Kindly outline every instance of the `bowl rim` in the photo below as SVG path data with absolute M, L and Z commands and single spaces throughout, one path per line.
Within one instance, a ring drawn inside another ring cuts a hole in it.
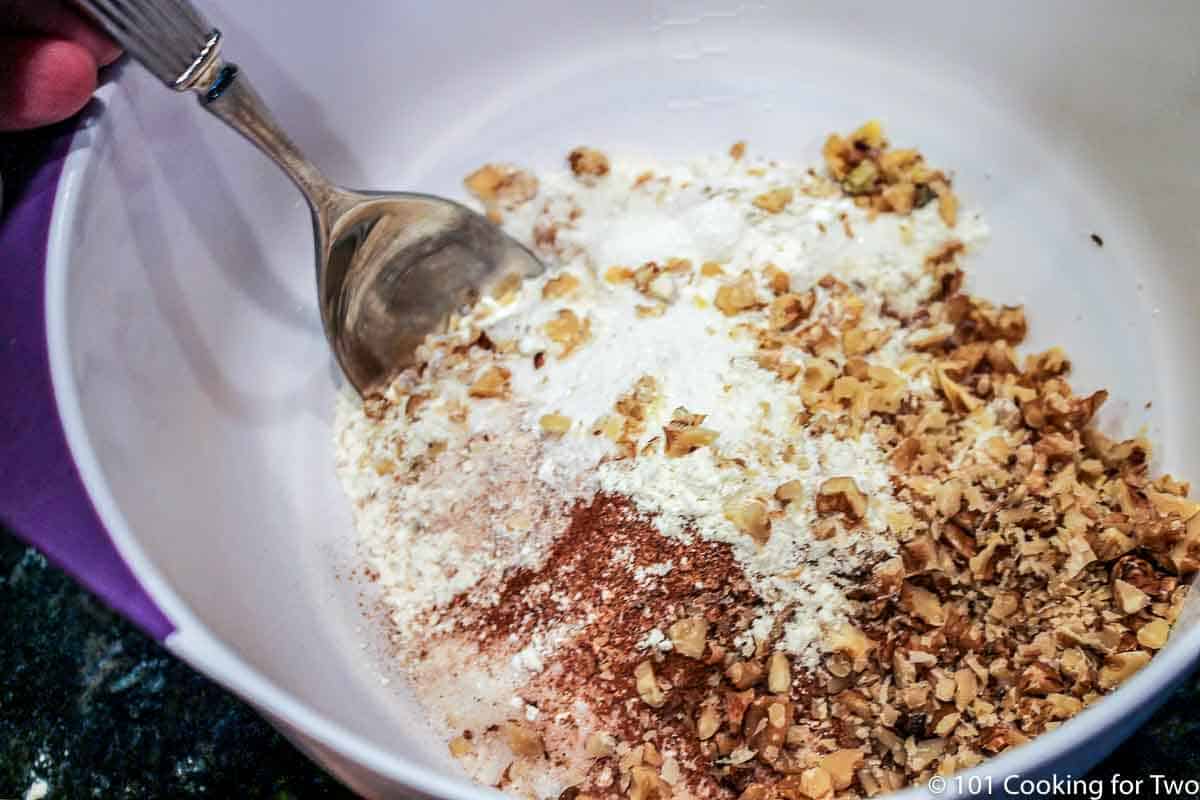
M 176 628 L 163 642 L 178 657 L 299 734 L 352 764 L 364 767 L 382 778 L 435 797 L 454 798 L 503 797 L 500 791 L 429 769 L 397 753 L 388 752 L 317 711 L 259 671 L 213 634 L 189 605 L 182 600 L 143 550 L 114 498 L 87 434 L 71 363 L 65 293 L 71 262 L 71 236 L 98 150 L 97 139 L 104 136 L 102 125 L 77 129 L 63 165 L 52 208 L 45 269 L 45 331 L 56 409 L 74 462 L 87 494 L 116 549 L 148 594 Z M 1059 760 L 1103 734 L 1115 734 L 1111 747 L 1134 732 L 1119 729 L 1124 721 L 1144 717 L 1166 699 L 1166 692 L 1187 676 L 1200 658 L 1200 623 L 1179 634 L 1140 671 L 1114 691 L 1056 729 L 960 773 L 963 787 L 976 778 L 1000 787 L 1007 776 L 1043 776 Z M 888 796 L 900 800 L 962 796 L 950 789 L 935 794 L 919 784 Z M 97 93 L 102 102 L 118 89 L 111 83 Z

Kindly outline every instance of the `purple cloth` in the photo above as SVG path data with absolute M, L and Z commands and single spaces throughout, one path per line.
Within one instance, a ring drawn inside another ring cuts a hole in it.
M 35 546 L 111 606 L 159 641 L 175 630 L 173 625 L 152 601 L 118 553 L 86 493 L 70 453 L 57 409 L 51 378 L 46 337 L 45 274 L 49 224 L 63 163 L 70 149 L 74 127 L 69 124 L 33 139 L 22 139 L 16 147 L 21 152 L 21 161 L 10 163 L 4 172 L 4 216 L 0 218 L 0 521 L 22 539 Z

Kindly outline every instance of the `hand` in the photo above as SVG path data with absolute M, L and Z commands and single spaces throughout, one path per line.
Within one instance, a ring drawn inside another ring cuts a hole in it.
M 120 49 L 101 32 L 61 0 L 0 0 L 0 131 L 24 130 L 50 124 L 69 118 L 85 106 L 97 86 L 98 68 L 111 63 L 120 56 Z

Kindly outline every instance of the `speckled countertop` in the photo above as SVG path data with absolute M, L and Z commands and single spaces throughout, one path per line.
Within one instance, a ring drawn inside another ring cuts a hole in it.
M 173 657 L 100 604 L 38 554 L 4 532 L 0 537 L 0 798 L 21 798 L 38 781 L 44 781 L 48 798 L 261 798 L 350 797 L 348 792 L 304 758 L 250 708 Z M 1200 779 L 1200 675 L 1194 675 L 1146 726 L 1094 772 L 1096 776 L 1161 774 L 1180 779 Z
M 37 780 L 45 781 L 49 798 L 293 798 L 353 796 L 299 753 L 250 708 L 178 660 L 106 608 L 37 553 L 5 533 L 0 533 L 0 798 L 21 798 Z

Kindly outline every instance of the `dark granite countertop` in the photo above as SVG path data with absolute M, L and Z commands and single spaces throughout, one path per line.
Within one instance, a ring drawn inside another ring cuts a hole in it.
M 48 784 L 47 798 L 274 798 L 349 797 L 353 796 L 299 753 L 249 707 L 177 659 L 109 610 L 37 553 L 4 532 L 0 537 L 0 798 L 20 798 L 39 779 Z
M 37 553 L 5 533 L 0 533 L 0 730 L 0 798 L 20 798 L 36 780 L 45 780 L 50 798 L 349 797 L 349 793 L 303 757 L 249 707 L 172 656 L 99 603 Z M 1200 675 L 1194 675 L 1152 720 L 1094 772 L 1096 776 L 1161 774 L 1177 779 L 1200 779 Z

